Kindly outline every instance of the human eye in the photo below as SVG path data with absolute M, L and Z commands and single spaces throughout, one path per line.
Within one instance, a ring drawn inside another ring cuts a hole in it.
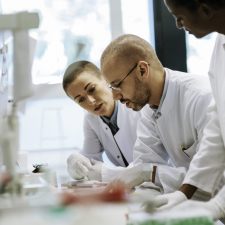
M 89 91 L 90 92 L 94 92 L 95 88 L 96 87 L 92 87 Z
M 79 100 L 79 103 L 81 103 L 85 100 L 84 99 L 82 96 Z
M 120 87 L 120 86 L 122 82 L 119 83 L 113 87 L 117 88 Z

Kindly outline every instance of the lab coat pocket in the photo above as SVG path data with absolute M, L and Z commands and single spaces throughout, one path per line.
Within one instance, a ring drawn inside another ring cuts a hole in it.
M 188 149 L 185 149 L 185 147 L 181 148 L 181 152 L 182 150 L 183 154 L 187 155 L 185 156 L 190 159 L 191 161 L 193 157 L 196 153 L 196 150 L 198 142 L 199 141 L 195 141 Z

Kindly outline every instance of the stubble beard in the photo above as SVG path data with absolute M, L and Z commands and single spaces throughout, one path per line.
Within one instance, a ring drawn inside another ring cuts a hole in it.
M 134 90 L 137 90 L 134 92 L 134 96 L 131 101 L 133 104 L 132 110 L 133 109 L 135 111 L 140 111 L 147 103 L 148 105 L 149 100 L 151 96 L 151 91 L 148 85 L 149 84 L 143 83 L 135 77 L 135 85 Z

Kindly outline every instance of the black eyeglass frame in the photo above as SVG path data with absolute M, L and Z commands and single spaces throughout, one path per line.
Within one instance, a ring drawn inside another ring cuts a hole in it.
M 131 69 L 131 71 L 119 82 L 120 83 L 115 86 L 108 85 L 110 86 L 107 87 L 111 90 L 113 89 L 116 90 L 120 90 L 119 87 L 121 84 L 125 79 L 126 78 L 128 77 L 137 66 L 139 62 Z M 149 66 L 150 66 L 149 62 L 148 65 Z
M 125 79 L 126 78 L 131 74 L 133 70 L 137 67 L 138 63 L 131 69 L 131 71 L 119 82 L 120 83 L 115 86 L 113 86 L 109 85 L 108 88 L 112 90 L 112 89 L 117 90 L 119 90 L 119 87 L 121 84 Z

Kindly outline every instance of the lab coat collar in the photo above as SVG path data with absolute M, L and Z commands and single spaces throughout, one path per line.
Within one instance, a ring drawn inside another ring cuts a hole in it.
M 154 115 L 153 115 L 155 119 L 155 120 L 159 119 L 162 114 L 161 112 L 163 103 L 167 93 L 169 81 L 169 76 L 170 76 L 168 71 L 167 70 L 166 68 L 165 70 L 165 80 L 163 92 L 158 108 L 154 108 L 154 106 L 150 106 L 151 110 L 152 108 L 154 112 L 155 111 Z
M 174 97 L 177 93 L 176 94 L 177 90 L 176 86 L 177 84 L 177 78 L 175 74 L 173 74 L 177 72 L 172 70 L 171 70 L 167 68 L 164 68 L 168 77 L 168 86 L 166 95 L 164 99 L 164 101 L 162 105 L 161 112 L 162 114 L 166 115 L 169 110 L 173 107 L 174 101 L 173 102 Z

